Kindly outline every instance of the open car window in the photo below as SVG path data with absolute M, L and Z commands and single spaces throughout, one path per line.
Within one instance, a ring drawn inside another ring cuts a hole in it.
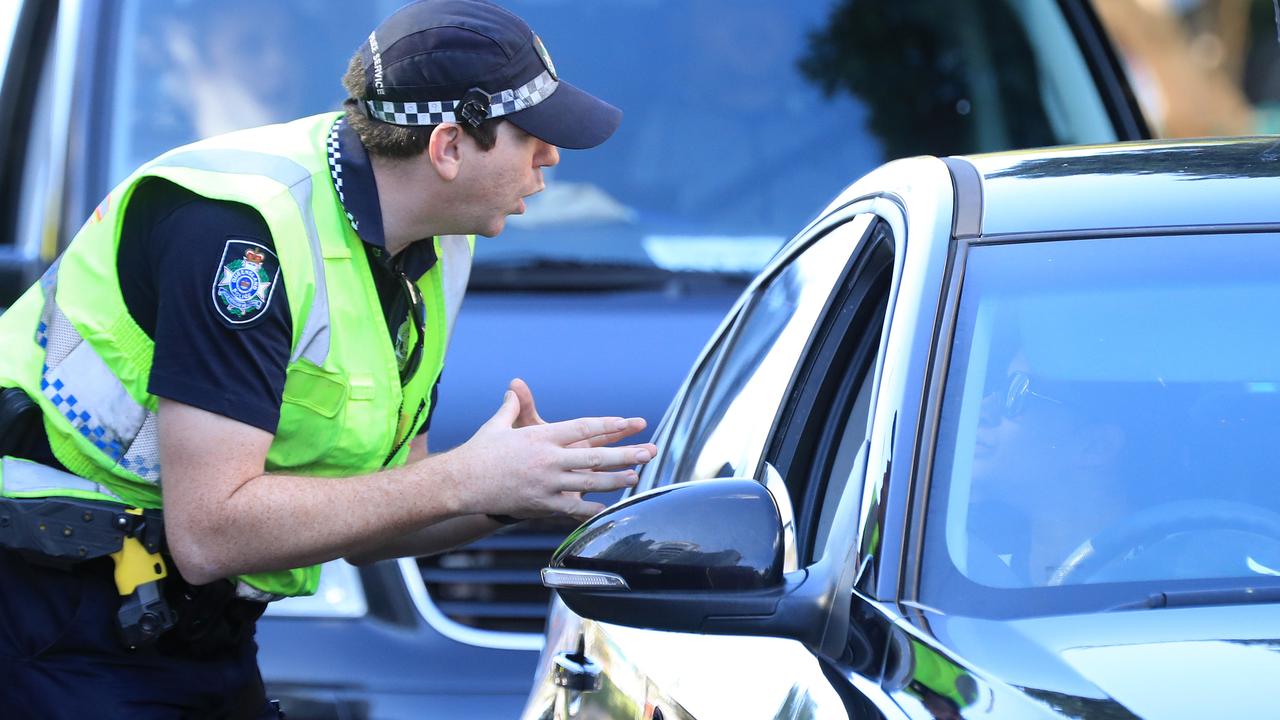
M 697 419 L 692 422 L 678 479 L 682 481 L 720 477 L 749 477 L 755 474 L 776 416 L 797 365 L 812 336 L 814 329 L 855 249 L 866 236 L 872 217 L 863 215 L 835 227 L 801 253 L 758 290 L 734 329 L 730 345 L 702 402 Z

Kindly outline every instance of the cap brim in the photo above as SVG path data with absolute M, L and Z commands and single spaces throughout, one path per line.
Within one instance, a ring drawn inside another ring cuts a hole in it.
M 546 99 L 530 108 L 506 116 L 513 124 L 532 135 L 557 147 L 571 149 L 584 149 L 594 147 L 602 143 L 612 135 L 620 123 L 622 115 L 621 110 L 562 80 L 553 94 Z

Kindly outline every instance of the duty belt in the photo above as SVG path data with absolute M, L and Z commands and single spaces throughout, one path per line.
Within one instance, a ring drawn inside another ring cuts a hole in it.
M 161 553 L 164 539 L 163 517 L 160 510 L 134 508 L 120 503 L 65 497 L 16 498 L 0 496 L 0 546 L 24 554 L 36 562 L 66 567 L 109 555 L 113 559 L 115 584 L 122 600 L 117 619 L 123 643 L 131 649 L 150 644 L 174 625 L 178 619 L 163 596 L 161 583 L 168 573 Z

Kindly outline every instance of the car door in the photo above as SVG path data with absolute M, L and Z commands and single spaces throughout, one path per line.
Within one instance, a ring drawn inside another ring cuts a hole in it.
M 659 434 L 662 453 L 641 481 L 645 488 L 718 477 L 754 477 L 768 484 L 781 506 L 798 508 L 795 551 L 805 549 L 830 528 L 830 516 L 821 519 L 814 499 L 839 494 L 852 473 L 852 456 L 839 458 L 844 479 L 831 485 L 788 486 L 774 467 L 780 455 L 768 451 L 776 429 L 797 413 L 809 413 L 820 398 L 862 418 L 847 422 L 847 435 L 864 435 L 874 362 L 883 325 L 893 263 L 890 226 L 872 213 L 845 210 L 814 226 L 792 258 L 745 295 L 737 310 L 709 347 Z M 584 621 L 560 605 L 554 613 L 547 652 L 598 668 L 600 675 L 596 692 L 546 691 L 548 678 L 539 678 L 543 706 L 546 717 L 742 717 L 769 708 L 783 716 L 845 717 L 845 704 L 824 676 L 821 663 L 799 643 L 773 638 L 717 637 L 648 631 Z M 833 393 L 829 383 L 812 384 L 810 374 L 834 363 L 854 362 L 858 374 Z

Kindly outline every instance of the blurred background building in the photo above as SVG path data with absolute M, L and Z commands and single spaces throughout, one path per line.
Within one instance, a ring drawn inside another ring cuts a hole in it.
M 1095 0 L 1095 8 L 1123 59 L 1153 134 L 1166 137 L 1191 137 L 1280 133 L 1280 42 L 1278 36 L 1276 0 Z

